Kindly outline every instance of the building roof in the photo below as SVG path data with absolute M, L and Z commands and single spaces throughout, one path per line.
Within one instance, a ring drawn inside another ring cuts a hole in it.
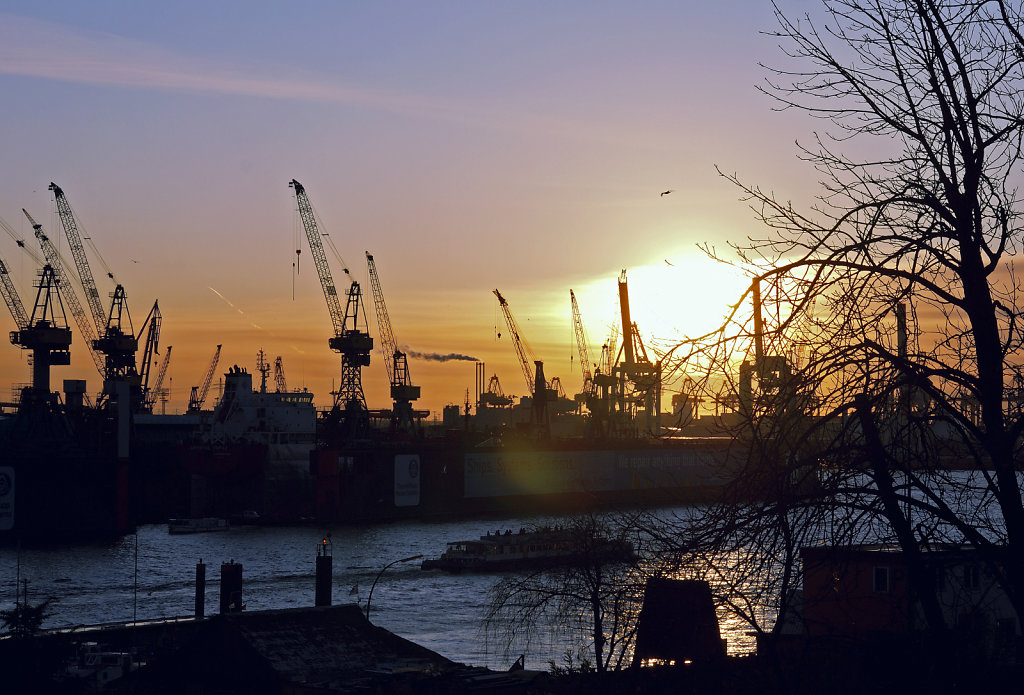
M 190 641 L 180 649 L 153 660 L 152 666 L 138 672 L 136 682 L 156 687 L 149 692 L 179 692 L 193 683 L 219 692 L 257 693 L 289 691 L 305 688 L 329 692 L 346 692 L 368 686 L 373 690 L 383 690 L 379 683 L 396 678 L 442 674 L 461 667 L 443 656 L 370 623 L 356 604 L 287 609 L 217 615 L 204 622 Z

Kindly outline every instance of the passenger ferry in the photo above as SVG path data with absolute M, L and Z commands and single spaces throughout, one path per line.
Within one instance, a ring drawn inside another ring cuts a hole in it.
M 177 518 L 168 520 L 168 534 L 190 534 L 195 533 L 225 531 L 230 530 L 230 524 L 227 519 L 212 517 L 205 517 L 201 518 Z
M 617 563 L 633 561 L 636 557 L 632 543 L 622 539 L 612 539 L 594 536 L 576 529 L 547 527 L 535 530 L 521 529 L 515 533 L 511 530 L 490 532 L 478 539 L 448 542 L 446 549 L 439 558 L 425 560 L 420 564 L 423 570 L 438 569 L 450 572 L 478 572 L 520 570 L 539 567 L 591 563 Z

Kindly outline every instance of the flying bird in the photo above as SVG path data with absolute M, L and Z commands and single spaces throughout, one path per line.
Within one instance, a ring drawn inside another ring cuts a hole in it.
M 674 264 L 673 264 L 666 259 L 663 259 L 666 264 L 674 267 Z
M 673 192 L 674 192 L 674 189 L 668 189 L 670 190 L 666 190 L 660 193 L 660 196 L 664 196 Z

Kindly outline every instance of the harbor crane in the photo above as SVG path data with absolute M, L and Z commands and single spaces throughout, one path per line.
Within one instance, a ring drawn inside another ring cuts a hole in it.
M 99 337 L 95 342 L 96 350 L 104 355 L 104 392 L 109 391 L 108 382 L 125 381 L 129 384 L 131 402 L 136 405 L 143 403 L 142 382 L 136 366 L 136 353 L 138 349 L 138 338 L 133 331 L 124 287 L 116 282 L 109 312 L 105 314 L 84 247 L 76 218 L 61 187 L 51 181 L 48 189 L 53 192 L 57 208 L 78 272 L 86 299 L 94 320 Z M 113 274 L 108 271 L 107 276 L 114 281 Z
M 615 368 L 615 375 L 618 379 L 618 391 L 616 395 L 620 412 L 627 413 L 632 417 L 642 413 L 647 431 L 658 432 L 660 425 L 661 374 L 661 362 L 653 363 L 649 358 L 636 324 L 631 321 L 626 271 L 622 270 L 618 281 L 621 321 L 623 333 L 620 354 L 621 358 Z
M 331 349 L 342 354 L 341 384 L 336 394 L 332 417 L 339 418 L 343 415 L 346 429 L 350 434 L 362 430 L 368 423 L 368 411 L 361 381 L 361 367 L 370 365 L 370 354 L 373 348 L 373 341 L 369 333 L 360 326 L 359 317 L 363 315 L 362 327 L 366 326 L 365 311 L 361 311 L 361 291 L 358 281 L 352 280 L 347 295 L 346 305 L 343 309 L 330 271 L 315 214 L 304 187 L 295 178 L 288 184 L 294 190 L 299 212 L 323 291 L 335 333 L 328 341 Z
M 96 349 L 96 332 L 95 325 L 80 304 L 70 282 L 67 281 L 62 260 L 59 253 L 47 234 L 43 230 L 42 225 L 36 222 L 24 207 L 22 211 L 28 220 L 39 243 L 47 264 L 53 269 L 55 283 L 66 308 L 70 310 L 88 351 L 101 377 L 105 374 L 105 366 L 103 357 Z
M 188 413 L 199 413 L 204 405 L 220 356 L 222 345 L 217 345 L 215 352 L 208 368 L 201 386 L 193 386 L 191 391 L 188 409 Z
M 589 353 L 588 343 L 585 330 L 575 294 L 571 288 L 570 293 L 572 317 L 579 358 L 583 376 L 583 382 L 582 393 L 585 399 L 593 396 L 595 392 L 594 380 Z
M 168 346 L 166 350 L 158 372 L 156 380 L 152 389 L 145 392 L 145 402 L 147 412 L 152 412 L 157 398 L 163 396 L 163 383 L 170 361 L 172 346 Z
M 409 431 L 414 426 L 414 415 L 412 403 L 420 397 L 420 387 L 412 384 L 408 366 L 407 355 L 398 348 L 386 306 L 382 289 L 374 258 L 370 253 L 366 252 L 369 275 L 382 345 L 381 347 L 390 384 L 390 393 L 393 400 L 392 425 L 401 432 Z
M 518 324 L 512 314 L 507 301 L 501 294 L 498 289 L 494 289 L 493 293 L 497 298 L 509 331 L 512 337 L 513 345 L 525 380 L 528 387 L 528 392 L 532 395 L 535 389 L 534 369 L 530 366 L 537 362 L 536 357 L 521 336 Z M 545 383 L 542 387 L 546 387 Z
M 142 366 L 140 377 L 142 396 L 142 411 L 147 412 L 152 412 L 152 407 L 155 400 L 155 393 L 151 393 L 149 387 L 150 378 L 155 355 L 159 355 L 159 341 L 162 322 L 162 314 L 158 305 L 158 301 L 155 301 L 139 333 L 146 332 L 146 339 L 144 343 Z
M 548 404 L 559 400 L 560 379 L 555 385 L 556 389 L 544 378 L 543 362 L 536 359 L 528 345 L 522 337 L 517 323 L 505 299 L 496 288 L 493 292 L 497 298 L 513 341 L 514 348 L 530 392 L 533 399 L 533 410 L 534 424 L 542 428 L 546 428 L 548 421 Z M 531 372 L 530 363 L 531 358 L 535 369 Z
M 6 265 L 0 259 L 0 290 L 19 330 L 10 332 L 10 342 L 32 352 L 32 384 L 30 402 L 50 399 L 50 367 L 56 365 L 69 365 L 72 336 L 60 298 L 53 268 L 46 264 L 41 271 L 35 303 L 31 316 L 27 314 L 16 288 L 9 275 Z M 23 390 L 21 402 L 25 403 L 25 394 Z

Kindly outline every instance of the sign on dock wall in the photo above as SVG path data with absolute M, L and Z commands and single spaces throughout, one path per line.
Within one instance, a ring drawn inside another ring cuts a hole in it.
M 396 455 L 394 461 L 394 503 L 396 507 L 418 506 L 420 502 L 420 474 L 421 468 L 419 455 Z
M 8 531 L 14 529 L 15 497 L 15 470 L 11 467 L 0 466 L 0 531 Z

